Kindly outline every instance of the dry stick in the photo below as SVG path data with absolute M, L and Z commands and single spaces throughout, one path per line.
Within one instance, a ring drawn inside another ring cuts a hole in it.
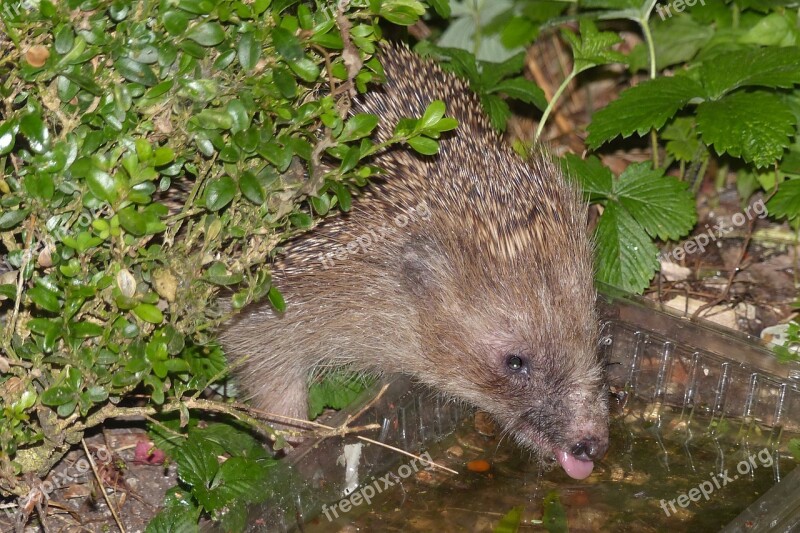
M 390 384 L 384 384 L 378 393 L 365 405 L 356 413 L 348 416 L 344 422 L 337 428 L 317 422 L 304 420 L 267 413 L 263 413 L 271 416 L 275 416 L 296 422 L 304 423 L 315 426 L 322 429 L 327 429 L 331 433 L 320 435 L 323 439 L 332 436 L 340 436 L 360 430 L 378 429 L 382 426 L 378 424 L 369 424 L 365 426 L 353 427 L 347 427 L 347 424 L 352 420 L 357 418 L 378 401 L 388 388 Z M 435 467 L 457 475 L 458 472 L 449 468 L 445 467 L 434 462 L 425 460 L 418 456 L 406 451 L 387 444 L 360 435 L 356 435 L 357 438 L 366 442 L 381 446 L 419 460 L 424 463 L 428 463 Z M 255 413 L 259 411 L 254 409 Z
M 710 302 L 704 304 L 697 309 L 692 315 L 692 319 L 696 319 L 704 311 L 709 308 L 714 306 L 727 299 L 732 287 L 733 281 L 736 275 L 740 270 L 741 265 L 748 248 L 750 242 L 752 238 L 753 229 L 755 222 L 755 216 L 749 219 L 746 236 L 740 254 L 729 275 L 726 286 L 722 294 L 718 297 Z M 765 204 L 777 191 L 777 180 L 776 187 L 765 201 Z
M 378 445 L 392 450 L 408 456 L 429 464 L 434 467 L 439 468 L 448 472 L 458 475 L 458 472 L 452 469 L 443 466 L 436 463 L 432 461 L 428 461 L 418 456 L 406 451 L 396 447 L 365 437 L 361 436 L 356 437 L 366 442 Z
M 84 439 L 82 437 L 81 442 L 88 460 L 92 469 L 94 475 L 100 487 L 100 489 L 107 504 L 121 533 L 125 533 L 124 527 L 106 491 L 102 480 L 99 475 L 96 465 L 92 456 Z
M 529 53 L 526 63 L 533 76 L 535 81 L 543 91 L 548 102 L 552 101 L 553 95 L 551 87 L 546 78 L 533 57 Z M 563 135 L 569 133 L 572 129 L 569 123 L 559 111 L 557 105 L 554 105 L 553 110 L 553 117 L 559 130 L 560 130 Z

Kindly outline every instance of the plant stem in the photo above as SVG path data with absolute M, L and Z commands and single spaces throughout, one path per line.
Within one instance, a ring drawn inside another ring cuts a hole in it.
M 650 79 L 655 79 L 657 73 L 656 68 L 656 60 L 654 44 L 651 31 L 649 27 L 649 17 L 655 2 L 653 2 L 643 18 L 638 20 L 643 32 L 644 39 L 648 49 L 649 59 L 649 69 Z M 653 165 L 654 169 L 659 167 L 658 145 L 658 138 L 656 129 L 651 129 L 650 136 Z
M 534 142 L 537 142 L 543 130 L 549 116 L 554 109 L 557 102 L 564 91 L 571 81 L 577 76 L 577 72 L 574 67 L 572 71 L 562 83 L 557 90 L 548 104 L 544 111 L 541 119 L 534 136 Z

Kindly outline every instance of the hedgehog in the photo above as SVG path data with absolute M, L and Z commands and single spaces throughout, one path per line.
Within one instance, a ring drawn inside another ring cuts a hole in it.
M 246 359 L 236 373 L 240 384 L 256 406 L 278 415 L 307 419 L 309 378 L 335 367 L 382 375 L 405 374 L 452 399 L 468 403 L 492 415 L 501 429 L 547 466 L 558 462 L 572 478 L 585 479 L 608 448 L 608 402 L 602 363 L 596 354 L 597 328 L 591 240 L 586 230 L 587 204 L 543 149 L 520 158 L 492 127 L 477 98 L 465 82 L 403 46 L 387 45 L 380 54 L 386 81 L 354 101 L 353 113 L 373 113 L 381 119 L 374 140 L 385 141 L 401 118 L 421 116 L 432 101 L 441 100 L 460 126 L 442 136 L 438 155 L 423 156 L 406 147 L 392 147 L 374 156 L 373 163 L 386 171 L 355 198 L 351 210 L 325 219 L 312 231 L 288 243 L 283 254 L 272 263 L 273 282 L 288 303 L 285 312 L 278 312 L 267 302 L 252 303 L 223 326 L 220 342 L 231 360 Z

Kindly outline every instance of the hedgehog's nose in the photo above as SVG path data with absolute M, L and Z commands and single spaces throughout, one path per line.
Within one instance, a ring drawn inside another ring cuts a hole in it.
M 594 436 L 589 436 L 578 442 L 569 452 L 577 459 L 583 461 L 593 461 L 601 459 L 606 454 L 608 447 L 608 441 L 605 439 L 600 439 Z

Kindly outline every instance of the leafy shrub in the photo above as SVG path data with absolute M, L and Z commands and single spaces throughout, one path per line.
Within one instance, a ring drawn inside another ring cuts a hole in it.
M 20 2 L 6 5 L 0 14 L 5 31 L 0 37 L 0 95 L 0 195 L 2 325 L 0 399 L 5 414 L 0 423 L 0 488 L 7 493 L 24 494 L 29 488 L 20 474 L 44 474 L 87 429 L 117 415 L 178 411 L 187 416 L 195 394 L 226 374 L 224 355 L 209 345 L 214 327 L 227 317 L 212 305 L 219 290 L 231 290 L 234 309 L 265 296 L 279 310 L 285 306 L 264 265 L 279 243 L 312 227 L 316 219 L 335 209 L 349 210 L 352 187 L 363 185 L 379 170 L 361 160 L 393 143 L 407 143 L 425 153 L 436 153 L 438 133 L 455 126 L 436 102 L 422 120 L 408 120 L 387 143 L 376 145 L 367 138 L 379 119 L 366 114 L 348 118 L 349 98 L 383 75 L 375 54 L 381 18 L 407 26 L 425 12 L 425 4 L 411 0 L 354 1 L 346 9 L 288 1 L 187 0 L 144 3 L 93 0 L 41 1 L 36 9 Z M 132 405 L 126 400 L 135 392 L 149 395 L 147 406 Z

